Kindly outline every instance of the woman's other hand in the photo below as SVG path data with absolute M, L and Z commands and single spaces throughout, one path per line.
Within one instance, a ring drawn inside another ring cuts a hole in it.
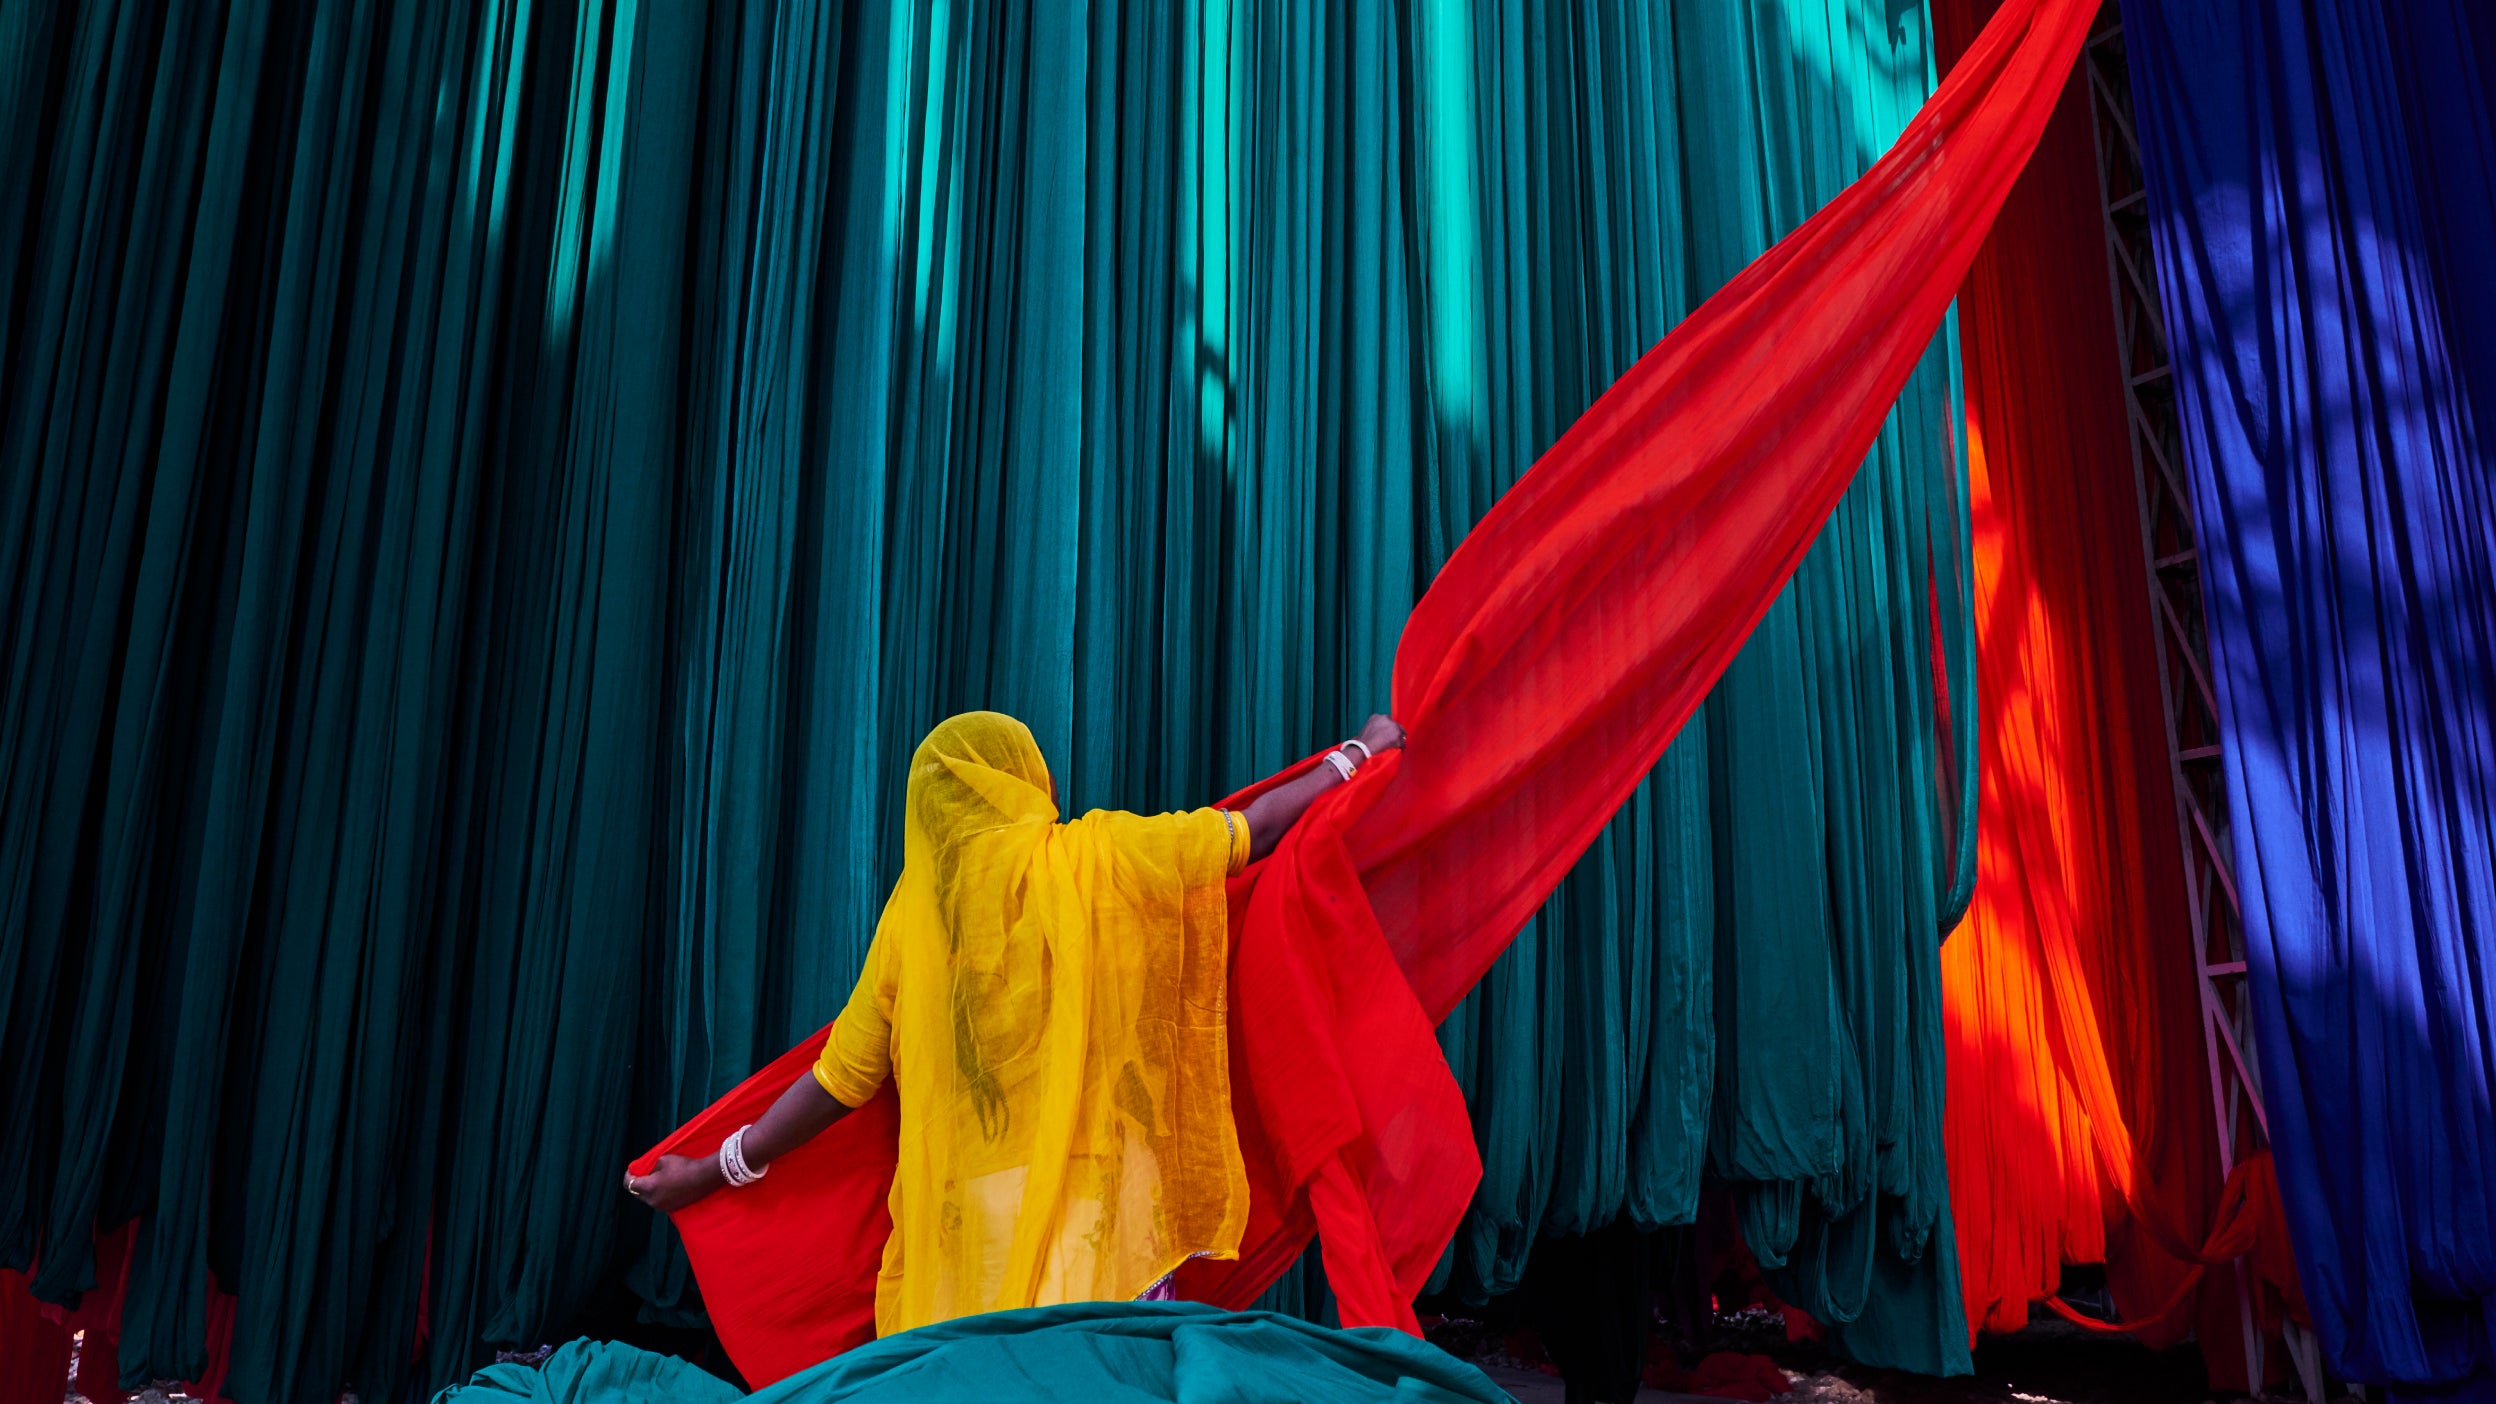
M 1402 726 L 1392 718 L 1384 714 L 1373 714 L 1362 727 L 1358 739 L 1374 753 L 1404 747 L 1406 734 Z
M 650 1175 L 638 1176 L 627 1173 L 627 1190 L 646 1205 L 659 1212 L 671 1214 L 726 1186 L 715 1157 L 694 1159 L 673 1155 L 662 1155 Z
M 821 1087 L 812 1069 L 798 1074 L 789 1087 L 762 1116 L 745 1128 L 741 1145 L 746 1165 L 760 1176 L 774 1160 L 823 1131 L 851 1110 Z M 695 1159 L 663 1154 L 649 1176 L 626 1175 L 626 1189 L 650 1208 L 670 1214 L 728 1185 L 717 1155 Z

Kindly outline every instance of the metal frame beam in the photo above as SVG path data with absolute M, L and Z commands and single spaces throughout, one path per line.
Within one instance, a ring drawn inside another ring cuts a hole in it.
M 2231 1171 L 2269 1135 L 2251 1041 L 2240 901 L 2230 853 L 2223 742 L 2211 669 L 2197 533 L 2182 446 L 2119 9 L 2107 0 L 2082 54 L 2096 148 L 2110 283 L 2162 696 L 2210 1094 L 2223 1174 Z M 2257 1397 L 2263 1388 L 2264 1346 L 2253 1308 L 2254 1281 L 2242 1258 L 2234 1262 L 2247 1373 Z M 2290 1349 L 2309 1400 L 2323 1398 L 2313 1343 L 2291 1327 Z

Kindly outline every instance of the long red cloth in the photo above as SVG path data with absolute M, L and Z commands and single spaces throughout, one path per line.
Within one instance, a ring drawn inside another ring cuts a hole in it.
M 1969 1330 L 2017 1330 L 2056 1289 L 2064 1263 L 2105 1263 L 2121 1318 L 2150 1344 L 2168 1345 L 2198 1327 L 2215 1386 L 2245 1388 L 2233 1273 L 2205 1274 L 2198 1260 L 2286 1242 L 2268 1160 L 2252 1161 L 2223 1189 L 2128 435 L 2085 76 L 2074 74 L 1961 293 L 1976 591 L 1981 752 L 1980 874 L 1968 915 L 1943 949 L 1949 1088 L 1944 1131 Z M 1936 55 L 1946 68 L 1974 39 L 1999 0 L 1934 0 Z
M 1414 611 L 1397 650 L 1393 702 L 1412 743 L 1324 798 L 1233 894 L 1233 1104 L 1252 1183 L 1251 1221 L 1237 1261 L 1193 1263 L 1180 1277 L 1182 1295 L 1227 1304 L 1246 1303 L 1322 1229 L 1329 1282 L 1347 1324 L 1411 1324 L 1409 1304 L 1457 1223 L 1479 1174 L 1462 1102 L 1430 1031 L 1488 967 L 1651 767 L 1782 588 L 1848 484 L 1941 318 L 2054 105 L 2097 0 L 2010 0 L 1876 166 L 1707 301 L 1607 391 L 1466 537 Z M 676 1218 L 722 1344 L 756 1385 L 866 1339 L 892 1161 L 893 1109 L 887 1097 L 776 1164 L 761 1186 L 709 1198 Z M 789 1084 L 810 1055 L 802 1044 L 648 1152 L 707 1153 Z

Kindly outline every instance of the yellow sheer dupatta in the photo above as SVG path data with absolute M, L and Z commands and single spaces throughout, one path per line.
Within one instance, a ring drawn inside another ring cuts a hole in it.
M 864 971 L 816 1069 L 829 1092 L 858 1106 L 890 1070 L 901 1115 L 892 1219 L 876 1300 L 879 1335 L 976 1312 L 1076 1300 L 1132 1299 L 1189 1256 L 1236 1254 L 1248 1193 L 1228 1103 L 1225 886 L 1236 835 L 1217 810 L 1148 817 L 1102 810 L 1060 825 L 1045 764 L 1027 728 L 998 713 L 970 713 L 941 723 L 918 748 L 908 774 L 904 871 L 883 913 Z

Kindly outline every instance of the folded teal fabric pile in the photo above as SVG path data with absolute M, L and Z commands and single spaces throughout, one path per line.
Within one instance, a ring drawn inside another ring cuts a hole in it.
M 1006 1404 L 1016 1401 L 1078 1401 L 1082 1404 L 1144 1404 L 1148 1401 L 1230 1404 L 1508 1404 L 1509 1397 L 1478 1369 L 1422 1341 L 1386 1329 L 1339 1330 L 1268 1312 L 1224 1312 L 1194 1304 L 1080 1303 L 972 1317 L 910 1331 L 844 1354 L 749 1397 L 756 1404 Z M 436 1404 L 724 1404 L 749 1396 L 688 1362 L 623 1345 L 582 1340 L 561 1347 L 541 1366 L 498 1364 L 436 1397 Z

